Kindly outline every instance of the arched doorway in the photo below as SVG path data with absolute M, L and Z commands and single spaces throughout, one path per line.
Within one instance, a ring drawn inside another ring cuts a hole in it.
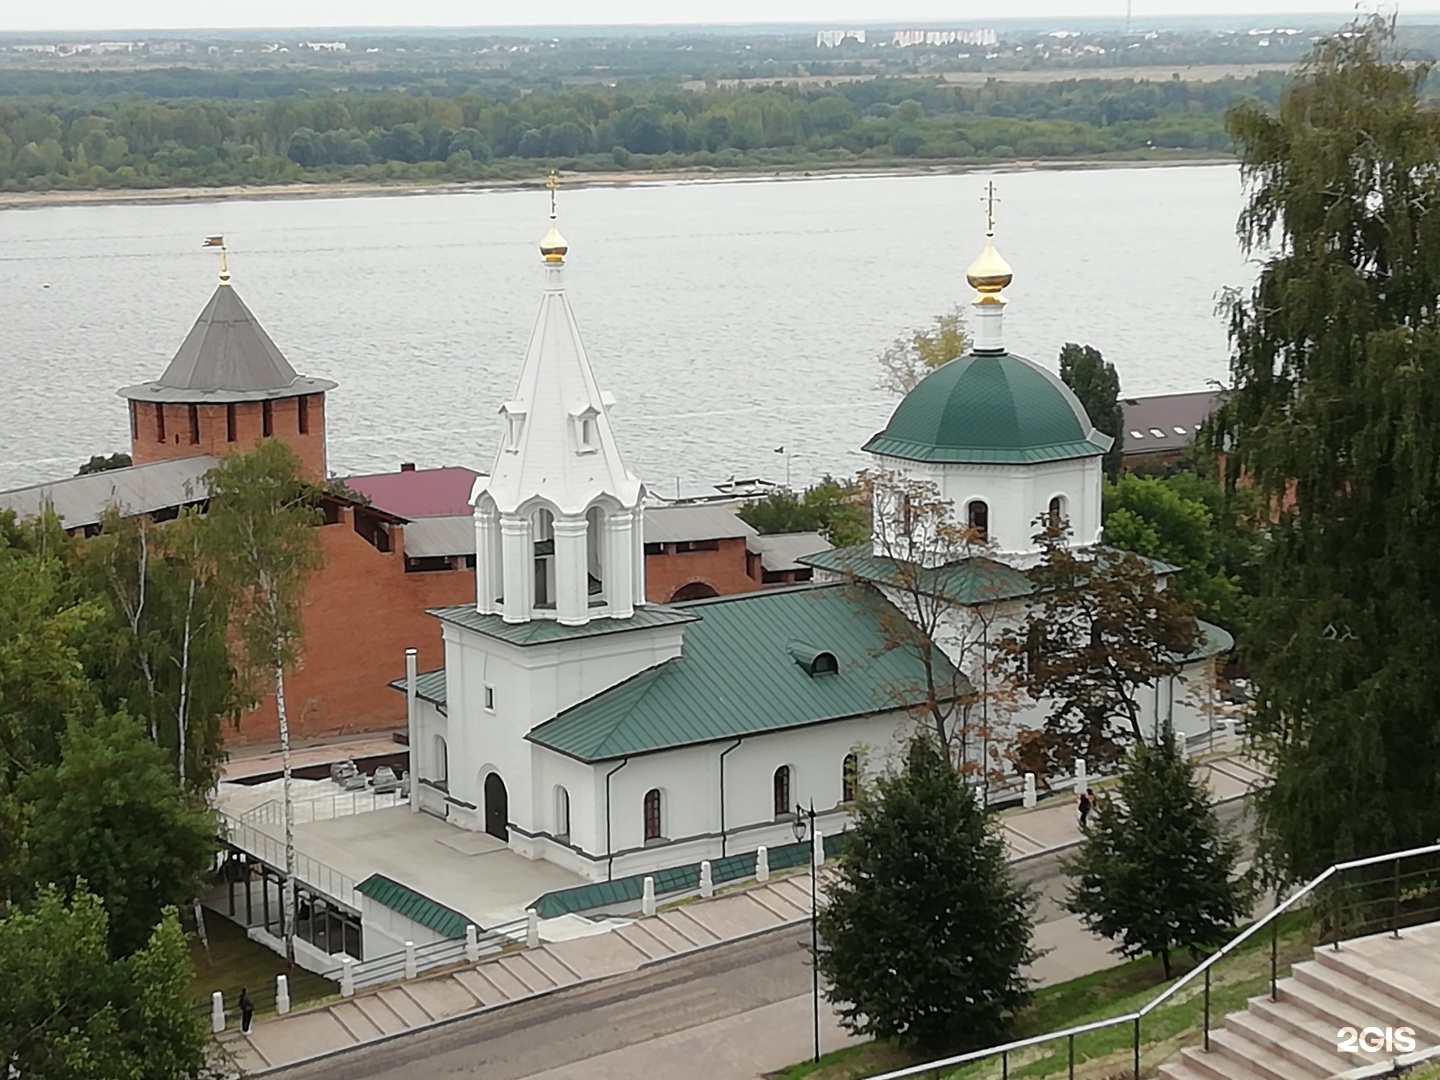
M 710 598 L 718 596 L 718 591 L 705 582 L 697 581 L 685 585 L 675 591 L 669 602 L 678 602 Z
M 492 772 L 484 780 L 484 808 L 485 830 L 488 834 L 508 843 L 508 793 L 503 780 L 498 773 Z

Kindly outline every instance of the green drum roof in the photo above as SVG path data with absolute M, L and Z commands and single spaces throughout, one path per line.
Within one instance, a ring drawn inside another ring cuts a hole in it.
M 1109 449 L 1113 439 L 1095 430 L 1079 401 L 1057 376 L 1033 362 L 1010 354 L 970 354 L 945 364 L 922 380 L 898 405 L 885 430 L 871 439 L 864 449 L 877 454 L 928 462 L 1023 464 L 1099 455 Z

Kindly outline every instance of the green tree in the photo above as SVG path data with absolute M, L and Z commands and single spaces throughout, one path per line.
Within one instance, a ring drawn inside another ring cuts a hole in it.
M 966 353 L 971 346 L 971 338 L 965 326 L 963 309 L 958 304 L 951 311 L 935 317 L 931 326 L 898 336 L 877 358 L 882 371 L 875 388 L 903 397 L 931 371 Z
M 1440 834 L 1440 670 L 1435 665 L 1440 619 L 1440 563 L 1434 556 L 1440 516 L 1440 294 L 1440 172 L 1440 112 L 1423 92 L 1432 67 L 1396 47 L 1394 24 L 1376 18 L 1319 42 L 1274 110 L 1247 102 L 1228 114 L 1249 198 L 1239 225 L 1247 252 L 1264 255 L 1257 281 L 1230 308 L 1233 386 L 1216 426 L 1216 441 L 1278 517 L 1262 567 L 1264 586 L 1251 605 L 1250 650 L 1256 698 L 1251 729 L 1272 761 L 1273 780 L 1257 797 L 1263 861 L 1275 879 L 1305 880 L 1339 860 L 1430 843 Z
M 1035 590 L 1022 618 L 999 635 L 995 659 L 996 671 L 1036 702 L 1050 702 L 1043 731 L 1030 739 L 1030 747 L 1043 758 L 1043 771 L 1069 771 L 1077 757 L 1092 765 L 1119 760 L 1125 744 L 1146 742 L 1141 713 L 1141 693 L 1162 679 L 1178 677 L 1188 657 L 1196 652 L 1201 641 L 1193 606 L 1165 586 L 1149 563 L 1132 553 L 1109 548 L 1071 549 L 1065 524 L 1047 523 L 1035 538 L 1043 553 L 1039 562 L 1025 573 Z
M 100 455 L 92 455 L 86 463 L 82 464 L 77 472 L 77 476 L 123 468 L 131 467 L 133 463 L 130 455 L 122 451 L 108 456 Z
M 218 1080 L 222 1074 L 209 1065 L 211 1045 L 205 1016 L 196 1010 L 187 990 L 192 971 L 185 939 L 174 910 L 167 910 L 141 949 L 119 960 L 107 951 L 108 925 L 104 906 L 98 898 L 83 891 L 67 902 L 57 890 L 44 890 L 30 909 L 11 909 L 0 918 L 0 1056 L 13 1080 Z
M 827 889 L 827 898 L 818 916 L 820 944 L 816 961 L 844 1026 L 855 1034 L 903 1041 L 931 1051 L 987 1046 L 1003 1039 L 1031 994 L 1024 968 L 1038 956 L 1032 944 L 1032 896 L 1011 877 L 1006 847 L 967 785 L 932 743 L 920 738 L 909 746 L 903 772 L 878 779 L 859 793 L 846 850 Z
M 1154 745 L 1139 745 L 1127 761 L 1112 798 L 1108 791 L 1100 797 L 1087 835 L 1075 857 L 1061 862 L 1070 880 L 1066 905 L 1093 933 L 1116 942 L 1116 951 L 1130 959 L 1147 953 L 1160 958 L 1167 981 L 1172 976 L 1172 952 L 1185 948 L 1195 955 L 1223 944 L 1236 924 L 1248 915 L 1250 890 L 1236 876 L 1241 844 L 1220 825 L 1206 786 L 1182 752 L 1172 732 L 1166 731 Z
M 33 771 L 21 788 L 33 816 L 26 835 L 28 876 L 35 881 L 75 889 L 77 879 L 103 900 L 107 911 L 112 949 L 118 957 L 144 946 L 166 907 L 191 902 L 199 891 L 200 879 L 219 847 L 217 822 L 201 797 L 182 788 L 163 751 L 147 738 L 141 723 L 121 713 L 90 721 L 72 720 L 62 738 L 60 764 Z
M 835 546 L 846 546 L 863 542 L 869 536 L 870 522 L 869 507 L 855 482 L 828 476 L 798 495 L 790 490 L 778 490 L 760 499 L 749 501 L 739 510 L 739 517 L 763 534 L 802 532 L 820 532 Z
M 303 631 L 302 613 L 307 583 L 323 561 L 317 525 L 321 519 L 317 490 L 303 479 L 303 465 L 287 443 L 267 439 L 245 454 L 230 454 L 205 475 L 211 496 L 202 541 L 213 579 L 229 597 L 235 643 L 235 664 L 252 693 L 274 695 L 282 754 L 287 884 L 282 901 L 287 949 L 292 957 L 295 928 L 295 861 L 290 738 L 285 692 L 285 672 L 297 662 Z
M 1113 445 L 1104 458 L 1105 472 L 1112 481 L 1117 480 L 1123 464 L 1124 448 L 1123 409 L 1120 399 L 1121 387 L 1118 373 L 1114 365 L 1104 360 L 1102 354 L 1092 347 L 1067 343 L 1062 347 L 1059 358 L 1061 378 L 1077 397 L 1097 430 L 1113 437 Z

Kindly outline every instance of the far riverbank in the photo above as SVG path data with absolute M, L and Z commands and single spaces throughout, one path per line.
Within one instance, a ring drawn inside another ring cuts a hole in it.
M 832 168 L 809 166 L 725 169 L 705 168 L 653 171 L 581 172 L 562 174 L 565 187 L 625 187 L 682 183 L 788 181 L 875 176 L 925 176 L 976 173 L 1004 173 L 1042 171 L 1124 169 L 1234 165 L 1231 157 L 1173 155 L 1140 159 L 1108 158 L 1043 159 L 1001 162 L 941 162 L 920 166 L 912 164 L 857 167 L 852 164 Z M 236 199 L 249 200 L 318 198 L 349 198 L 531 190 L 544 184 L 541 177 L 505 180 L 416 182 L 412 181 L 376 182 L 319 181 L 269 185 L 141 189 L 57 190 L 0 194 L 0 211 L 78 205 L 163 205 Z

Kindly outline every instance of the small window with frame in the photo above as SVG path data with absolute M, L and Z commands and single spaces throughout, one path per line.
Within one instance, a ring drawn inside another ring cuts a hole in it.
M 490 685 L 485 685 L 483 691 L 483 701 L 485 711 L 493 713 L 495 710 L 495 688 Z

